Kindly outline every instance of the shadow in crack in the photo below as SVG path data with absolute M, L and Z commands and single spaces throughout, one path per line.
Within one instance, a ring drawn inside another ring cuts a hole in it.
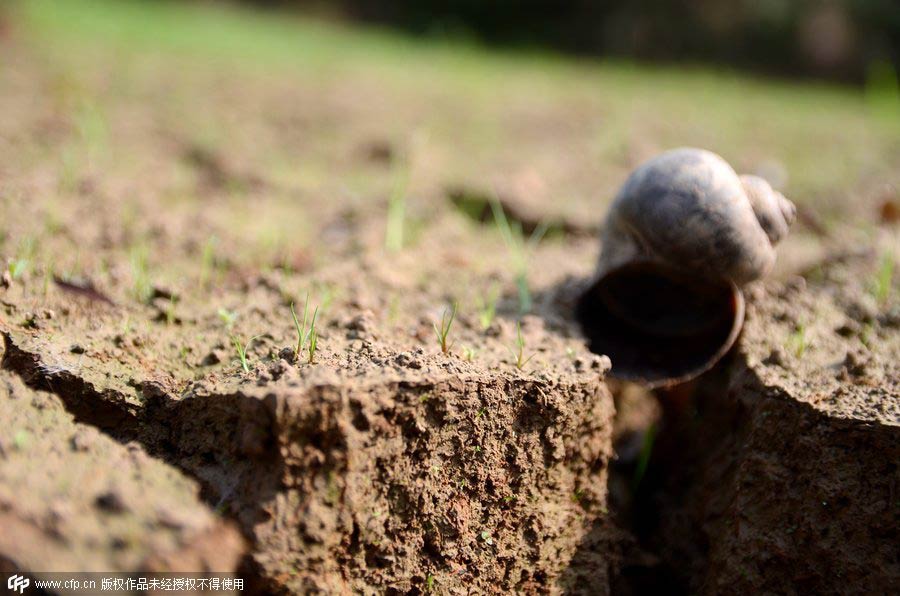
M 734 461 L 727 451 L 739 440 L 741 415 L 739 402 L 725 399 L 736 359 L 736 350 L 731 350 L 709 371 L 693 381 L 667 389 L 652 390 L 630 383 L 606 379 L 617 405 L 613 434 L 615 457 L 610 463 L 608 479 L 609 517 L 595 520 L 557 586 L 566 594 L 592 594 L 602 591 L 598 581 L 606 579 L 613 595 L 688 594 L 704 577 L 709 546 L 708 529 L 697 524 L 694 517 L 684 514 L 698 497 L 697 486 L 702 483 L 704 507 L 720 508 L 730 499 L 725 480 Z M 544 319 L 546 325 L 577 332 L 580 328 L 576 314 L 580 298 L 590 286 L 590 279 L 569 278 L 535 295 L 535 315 Z M 619 537 L 610 544 L 610 535 Z
M 736 355 L 732 352 L 709 372 L 691 382 L 663 390 L 646 391 L 646 398 L 658 402 L 658 416 L 641 429 L 639 425 L 631 430 L 641 437 L 639 449 L 629 449 L 626 434 L 620 433 L 615 448 L 619 457 L 610 471 L 610 506 L 619 523 L 633 536 L 634 548 L 623 560 L 623 566 L 613 584 L 614 594 L 687 594 L 697 589 L 706 573 L 709 545 L 708 529 L 690 512 L 698 506 L 723 507 L 730 499 L 730 484 L 724 481 L 734 460 L 729 454 L 739 432 L 741 414 L 726 397 Z M 630 386 L 625 385 L 618 397 Z

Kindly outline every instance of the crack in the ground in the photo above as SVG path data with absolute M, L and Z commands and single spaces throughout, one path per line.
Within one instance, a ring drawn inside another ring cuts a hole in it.
M 133 441 L 141 444 L 149 455 L 177 468 L 200 484 L 202 498 L 213 511 L 226 514 L 235 521 L 250 544 L 255 540 L 250 529 L 260 513 L 251 506 L 233 510 L 228 505 L 238 486 L 247 483 L 241 479 L 263 467 L 277 469 L 282 465 L 280 461 L 260 462 L 247 457 L 272 451 L 263 448 L 263 443 L 271 439 L 260 420 L 271 420 L 271 415 L 260 401 L 237 394 L 219 396 L 200 405 L 196 399 L 175 400 L 157 384 L 145 381 L 139 388 L 144 400 L 144 406 L 131 405 L 124 394 L 109 388 L 100 390 L 74 373 L 62 367 L 52 367 L 42 363 L 39 355 L 20 348 L 8 333 L 0 332 L 3 339 L 3 352 L 0 367 L 17 375 L 30 387 L 50 392 L 58 397 L 77 422 L 94 427 L 123 445 Z M 239 571 L 254 589 L 261 589 L 264 583 L 248 551 Z M 257 499 L 260 504 L 272 498 L 275 487 L 255 481 Z M 234 443 L 227 436 L 239 429 L 243 438 L 240 443 L 243 453 L 231 453 L 226 446 Z M 260 477 L 279 478 L 279 474 L 260 474 Z
M 267 505 L 283 487 L 286 464 L 273 443 L 274 412 L 279 406 L 275 397 L 267 401 L 237 393 L 176 398 L 152 380 L 138 386 L 144 404 L 136 406 L 114 389 L 99 390 L 73 372 L 44 365 L 39 355 L 18 347 L 9 334 L 3 332 L 4 350 L 0 367 L 19 375 L 28 385 L 55 393 L 79 422 L 95 426 L 119 442 L 138 441 L 153 456 L 175 466 L 200 483 L 204 500 L 217 511 L 223 511 L 236 520 L 251 544 L 257 540 L 252 528 L 267 516 Z M 685 420 L 676 418 L 686 412 L 667 410 L 644 480 L 630 497 L 629 513 L 619 522 L 634 534 L 642 548 L 633 552 L 613 585 L 616 593 L 651 593 L 660 588 L 686 593 L 690 578 L 683 572 L 676 572 L 658 556 L 669 540 L 659 534 L 658 506 L 660 497 L 671 498 L 672 477 L 685 472 L 686 466 L 669 458 L 671 452 L 696 454 L 698 444 Z M 573 578 L 584 578 L 596 564 L 591 556 L 604 541 L 608 542 L 609 522 L 602 522 L 589 533 L 565 574 Z M 720 366 L 695 392 L 708 396 L 726 390 L 730 380 L 727 366 Z M 315 442 L 321 421 L 310 420 L 310 427 L 292 434 L 307 435 L 305 440 Z M 251 556 L 246 557 L 244 572 L 254 574 L 258 585 L 262 585 L 262 576 Z M 621 462 L 611 467 L 610 474 L 631 476 L 634 466 Z M 358 407 L 352 408 L 354 425 L 368 425 Z M 247 491 L 256 486 L 255 499 Z M 278 589 L 275 585 L 266 584 L 266 589 Z M 527 403 L 521 415 L 527 417 Z
M 74 416 L 76 420 L 99 428 L 120 442 L 126 442 L 134 437 L 138 424 L 138 413 L 136 408 L 128 403 L 124 396 L 114 390 L 99 391 L 88 382 L 64 368 L 49 366 L 41 362 L 40 356 L 21 349 L 14 343 L 9 333 L 2 333 L 4 348 L 0 367 L 19 375 L 27 385 L 53 393 L 62 399 L 68 411 Z
M 726 587 L 741 586 L 739 592 L 771 592 L 774 586 L 811 586 L 810 593 L 832 590 L 835 571 L 859 578 L 860 586 L 891 585 L 891 564 L 872 565 L 888 545 L 896 544 L 896 524 L 892 524 L 890 507 L 898 478 L 896 428 L 831 416 L 780 387 L 768 385 L 743 351 L 737 350 L 728 361 L 701 378 L 690 389 L 689 399 L 674 407 L 684 396 L 656 392 L 665 412 L 644 477 L 625 504 L 617 503 L 623 524 L 632 531 L 642 549 L 624 567 L 614 594 L 719 593 Z M 610 478 L 632 475 L 635 466 L 613 466 Z

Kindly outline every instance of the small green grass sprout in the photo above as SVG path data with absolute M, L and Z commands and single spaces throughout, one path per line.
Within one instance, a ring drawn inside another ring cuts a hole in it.
M 317 343 L 318 333 L 315 328 L 315 322 L 316 318 L 314 315 L 310 332 L 308 352 L 308 364 L 313 364 L 317 347 Z
M 237 313 L 221 307 L 217 309 L 217 314 L 222 321 L 225 325 L 227 329 L 231 329 L 233 326 L 237 318 Z
M 388 202 L 388 206 L 385 237 L 385 248 L 390 252 L 398 252 L 404 247 L 404 232 L 406 212 L 406 201 L 411 169 L 408 156 L 404 155 L 398 157 L 395 161 L 394 166 L 392 190 Z
M 148 263 L 148 251 L 146 247 L 142 245 L 136 245 L 131 248 L 130 258 L 132 273 L 133 289 L 133 293 L 136 299 L 143 303 L 148 303 L 153 295 L 153 287 L 150 279 Z
M 33 238 L 29 237 L 22 240 L 19 244 L 16 256 L 9 261 L 8 266 L 8 271 L 12 279 L 16 280 L 22 277 L 29 271 L 37 253 L 37 243 Z
M 546 233 L 548 226 L 544 223 L 539 224 L 526 240 L 521 223 L 517 222 L 510 223 L 499 202 L 496 198 L 491 200 L 490 204 L 496 225 L 510 253 L 518 292 L 520 313 L 524 314 L 531 311 L 532 305 L 532 299 L 528 283 L 528 260 L 534 249 Z
M 168 303 L 166 307 L 165 314 L 166 324 L 171 326 L 178 322 L 178 319 L 175 312 L 175 308 L 177 300 L 173 294 L 169 299 Z
M 872 293 L 879 305 L 884 305 L 888 303 L 891 294 L 895 265 L 894 256 L 887 252 L 883 257 L 872 286 Z
M 199 288 L 203 290 L 207 289 L 216 265 L 216 257 L 215 253 L 218 240 L 215 236 L 210 236 L 204 244 L 201 257 L 201 263 L 199 275 Z
M 870 322 L 864 325 L 860 333 L 860 340 L 863 345 L 868 349 L 872 350 L 872 342 L 874 334 L 874 325 Z
M 515 360 L 515 365 L 518 370 L 523 370 L 530 360 L 534 357 L 534 353 L 526 358 L 524 354 L 525 346 L 525 341 L 521 331 L 521 323 L 517 321 L 517 338 L 514 347 L 507 347 Z
M 433 325 L 438 341 L 440 347 L 443 354 L 449 354 L 453 344 L 448 344 L 447 340 L 453 322 L 457 313 L 458 307 L 458 302 L 454 302 L 452 310 L 446 308 L 442 315 L 440 327 L 435 323 Z
M 632 479 L 632 490 L 635 492 L 640 485 L 645 475 L 649 465 L 657 435 L 657 428 L 655 424 L 651 424 L 646 430 L 644 435 L 642 444 L 636 467 Z
M 261 336 L 259 335 L 252 337 L 243 345 L 237 335 L 232 335 L 231 340 L 238 354 L 240 364 L 245 372 L 250 372 L 249 362 L 247 356 L 248 351 L 253 342 Z
M 24 451 L 29 446 L 30 442 L 30 435 L 28 431 L 23 429 L 20 429 L 14 433 L 13 438 L 13 444 L 16 449 L 20 451 Z
M 14 259 L 9 262 L 8 267 L 8 271 L 12 279 L 16 280 L 23 276 L 27 270 L 29 265 L 27 260 L 23 259 Z
M 478 312 L 479 320 L 482 330 L 487 330 L 492 324 L 496 314 L 497 303 L 500 293 L 500 288 L 498 284 L 493 284 L 486 295 L 478 297 Z
M 806 326 L 802 323 L 797 325 L 796 330 L 787 338 L 787 346 L 790 351 L 794 353 L 797 358 L 802 358 L 809 346 L 809 342 L 806 333 Z
M 303 315 L 302 324 L 296 314 L 293 302 L 291 303 L 290 308 L 293 321 L 297 332 L 298 338 L 297 344 L 294 351 L 294 356 L 295 360 L 299 360 L 301 352 L 308 346 L 308 363 L 313 364 L 317 345 L 318 333 L 316 329 L 317 318 L 319 309 L 316 307 L 313 313 L 311 322 L 309 319 L 309 295 L 307 292 Z

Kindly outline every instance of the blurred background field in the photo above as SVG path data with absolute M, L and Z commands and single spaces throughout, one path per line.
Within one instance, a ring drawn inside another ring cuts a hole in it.
M 547 47 L 576 54 L 625 56 L 670 62 L 689 60 L 726 64 L 781 74 L 829 78 L 860 82 L 883 65 L 897 66 L 900 55 L 900 7 L 890 0 L 774 0 L 727 2 L 716 0 L 644 0 L 638 1 L 530 0 L 526 2 L 503 0 L 242 0 L 244 4 L 309 12 L 339 19 L 386 24 L 420 36 L 465 38 L 497 46 L 516 47 Z
M 458 40 L 420 38 L 290 13 L 239 9 L 216 3 L 37 1 L 14 4 L 7 14 L 7 36 L 21 40 L 40 75 L 40 102 L 55 102 L 56 114 L 82 132 L 80 142 L 96 145 L 86 152 L 69 145 L 67 168 L 98 167 L 139 158 L 124 129 L 149 126 L 177 133 L 188 142 L 228 153 L 229 158 L 257 176 L 280 178 L 307 190 L 383 197 L 397 173 L 346 159 L 367 145 L 387 144 L 410 158 L 410 194 L 426 198 L 440 195 L 450 183 L 489 188 L 501 178 L 514 186 L 529 187 L 532 200 L 551 200 L 579 214 L 598 210 L 638 161 L 670 146 L 699 145 L 721 153 L 740 169 L 764 173 L 800 203 L 815 202 L 823 218 L 883 191 L 883 184 L 895 184 L 900 152 L 900 106 L 895 75 L 881 54 L 870 64 L 877 75 L 864 87 L 842 87 L 827 83 L 775 81 L 712 67 L 656 66 L 617 59 L 570 59 L 541 49 L 496 51 Z M 18 158 L 28 160 L 24 147 L 42 141 L 33 135 L 18 140 Z M 144 117 L 133 120 L 120 112 L 126 103 Z M 8 40 L 6 70 L 18 63 Z M 891 10 L 874 1 L 871 9 L 893 18 Z M 74 164 L 88 153 L 92 164 Z
M 876 76 L 863 85 L 767 78 L 723 67 L 719 59 L 706 66 L 673 64 L 677 51 L 662 66 L 625 58 L 564 56 L 548 46 L 498 49 L 446 35 L 413 36 L 390 29 L 334 20 L 334 11 L 262 10 L 213 2 L 64 1 L 33 0 L 5 5 L 0 102 L 0 169 L 6 197 L 41 196 L 40 200 L 10 212 L 14 236 L 34 236 L 25 229 L 65 212 L 63 205 L 89 205 L 88 195 L 113 197 L 119 223 L 139 224 L 146 209 L 165 209 L 176 222 L 200 213 L 210 235 L 266 250 L 282 250 L 285 244 L 328 250 L 315 231 L 328 219 L 354 212 L 382 219 L 389 197 L 398 193 L 406 196 L 411 238 L 427 227 L 431 212 L 455 191 L 484 196 L 497 191 L 529 210 L 595 226 L 625 175 L 644 159 L 673 146 L 698 145 L 723 154 L 739 171 L 761 173 L 803 207 L 818 228 L 840 221 L 872 222 L 882 204 L 896 198 L 900 168 L 900 103 L 895 72 L 884 65 L 890 53 L 872 54 Z M 248 198 L 253 200 L 253 217 L 246 217 Z
M 632 168 L 663 150 L 694 145 L 720 153 L 741 172 L 761 174 L 801 207 L 801 223 L 791 241 L 815 240 L 840 227 L 870 235 L 885 213 L 895 218 L 900 184 L 900 90 L 890 65 L 858 85 L 825 80 L 773 78 L 736 69 L 741 61 L 676 62 L 677 52 L 659 64 L 644 59 L 559 53 L 553 44 L 497 47 L 455 35 L 412 35 L 403 29 L 342 18 L 334 5 L 261 7 L 215 2 L 112 0 L 31 0 L 3 4 L 0 45 L 0 206 L 3 254 L 18 272 L 26 262 L 49 277 L 88 278 L 108 287 L 132 277 L 136 297 L 145 302 L 151 278 L 177 290 L 209 275 L 212 262 L 240 273 L 276 269 L 309 272 L 350 256 L 413 257 L 418 250 L 462 249 L 442 259 L 469 275 L 504 275 L 501 256 L 505 250 L 500 235 L 459 215 L 457 204 L 499 195 L 505 205 L 529 221 L 559 220 L 574 231 L 579 251 L 551 241 L 542 245 L 565 253 L 575 275 L 590 273 L 597 251 L 596 233 L 610 201 Z M 886 64 L 885 55 L 875 54 L 870 65 Z

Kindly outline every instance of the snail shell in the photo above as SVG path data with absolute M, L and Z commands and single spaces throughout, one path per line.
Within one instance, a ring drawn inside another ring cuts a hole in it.
M 613 375 L 655 386 L 672 384 L 690 379 L 711 367 L 734 344 L 743 323 L 744 303 L 740 287 L 769 273 L 776 260 L 775 246 L 785 236 L 796 215 L 794 205 L 759 176 L 740 176 L 719 156 L 703 149 L 681 148 L 664 153 L 639 166 L 627 179 L 611 206 L 602 233 L 602 247 L 596 279 L 579 303 L 579 315 L 594 350 L 611 356 Z

